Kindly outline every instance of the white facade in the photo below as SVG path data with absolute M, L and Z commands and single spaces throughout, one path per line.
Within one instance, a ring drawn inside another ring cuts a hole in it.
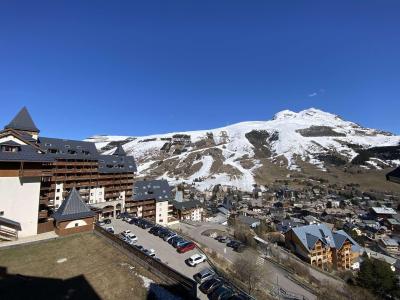
M 100 203 L 105 202 L 104 197 L 104 187 L 96 187 L 90 189 L 89 199 L 89 203 L 92 204 Z
M 56 183 L 55 191 L 54 202 L 55 208 L 58 209 L 58 208 L 61 204 L 63 200 L 63 191 L 64 191 L 63 187 L 63 183 L 59 183 L 59 184 Z
M 23 237 L 35 235 L 37 234 L 38 215 L 39 203 L 40 187 L 41 181 L 40 177 L 0 177 L 0 212 L 5 218 L 21 223 L 21 230 L 18 234 L 19 237 Z
M 156 222 L 157 224 L 166 225 L 168 224 L 168 216 L 169 206 L 168 201 L 163 201 L 161 202 L 157 202 L 156 205 Z

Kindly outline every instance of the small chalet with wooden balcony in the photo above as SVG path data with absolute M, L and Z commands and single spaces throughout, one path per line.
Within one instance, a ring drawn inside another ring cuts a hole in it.
M 126 155 L 121 145 L 117 147 L 113 155 L 102 155 L 98 153 L 94 143 L 82 141 L 43 137 L 39 136 L 39 130 L 34 123 L 27 109 L 24 107 L 4 129 L 0 134 L 0 216 L 20 224 L 19 236 L 23 237 L 54 230 L 55 221 L 52 216 L 60 207 L 74 187 L 84 202 L 97 211 L 100 217 L 107 216 L 115 216 L 125 210 L 125 200 L 132 200 L 134 176 L 136 168 L 134 157 Z
M 341 230 L 334 232 L 329 229 L 325 224 L 314 224 L 313 225 L 303 226 L 292 228 L 285 233 L 285 242 L 287 247 L 310 264 L 319 268 L 326 269 L 333 268 L 339 270 L 347 270 L 352 269 L 358 258 L 360 247 L 347 233 Z

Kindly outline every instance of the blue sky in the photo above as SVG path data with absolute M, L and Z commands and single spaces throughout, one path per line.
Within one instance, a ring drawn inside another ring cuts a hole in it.
M 315 107 L 337 114 L 366 126 L 388 130 L 400 134 L 399 116 L 400 104 L 400 1 L 146 1 L 0 1 L 0 121 L 5 125 L 23 105 L 27 106 L 43 135 L 81 139 L 95 134 L 138 135 L 176 131 L 214 128 L 241 121 L 270 119 L 275 113 L 283 109 L 298 110 Z

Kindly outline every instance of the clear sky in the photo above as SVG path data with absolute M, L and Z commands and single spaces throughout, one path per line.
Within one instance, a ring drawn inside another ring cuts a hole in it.
M 135 135 L 213 128 L 241 121 L 270 119 L 275 113 L 283 109 L 298 110 L 314 107 L 331 112 L 366 126 L 387 130 L 400 134 L 400 1 L 320 1 L 217 1 L 180 1 L 84 1 L 34 1 L 2 0 L 0 4 L 0 124 L 4 125 L 26 104 L 43 135 L 79 139 L 96 134 Z

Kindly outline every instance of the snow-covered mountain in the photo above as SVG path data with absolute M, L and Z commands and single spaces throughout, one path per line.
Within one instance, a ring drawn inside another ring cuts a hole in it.
M 364 169 L 393 167 L 400 164 L 400 136 L 373 129 L 365 128 L 355 123 L 343 120 L 339 116 L 312 108 L 297 113 L 287 110 L 277 113 L 271 121 L 261 121 L 243 122 L 216 129 L 162 134 L 147 136 L 94 136 L 88 139 L 96 143 L 99 150 L 107 154 L 113 152 L 118 143 L 122 143 L 127 154 L 135 157 L 138 164 L 139 175 L 168 179 L 172 181 L 194 183 L 198 189 L 205 190 L 219 183 L 236 186 L 244 190 L 251 190 L 254 184 L 271 169 L 280 168 L 289 173 L 302 170 L 302 165 L 310 166 L 321 172 L 326 172 L 330 168 L 345 168 L 349 166 L 357 166 Z

